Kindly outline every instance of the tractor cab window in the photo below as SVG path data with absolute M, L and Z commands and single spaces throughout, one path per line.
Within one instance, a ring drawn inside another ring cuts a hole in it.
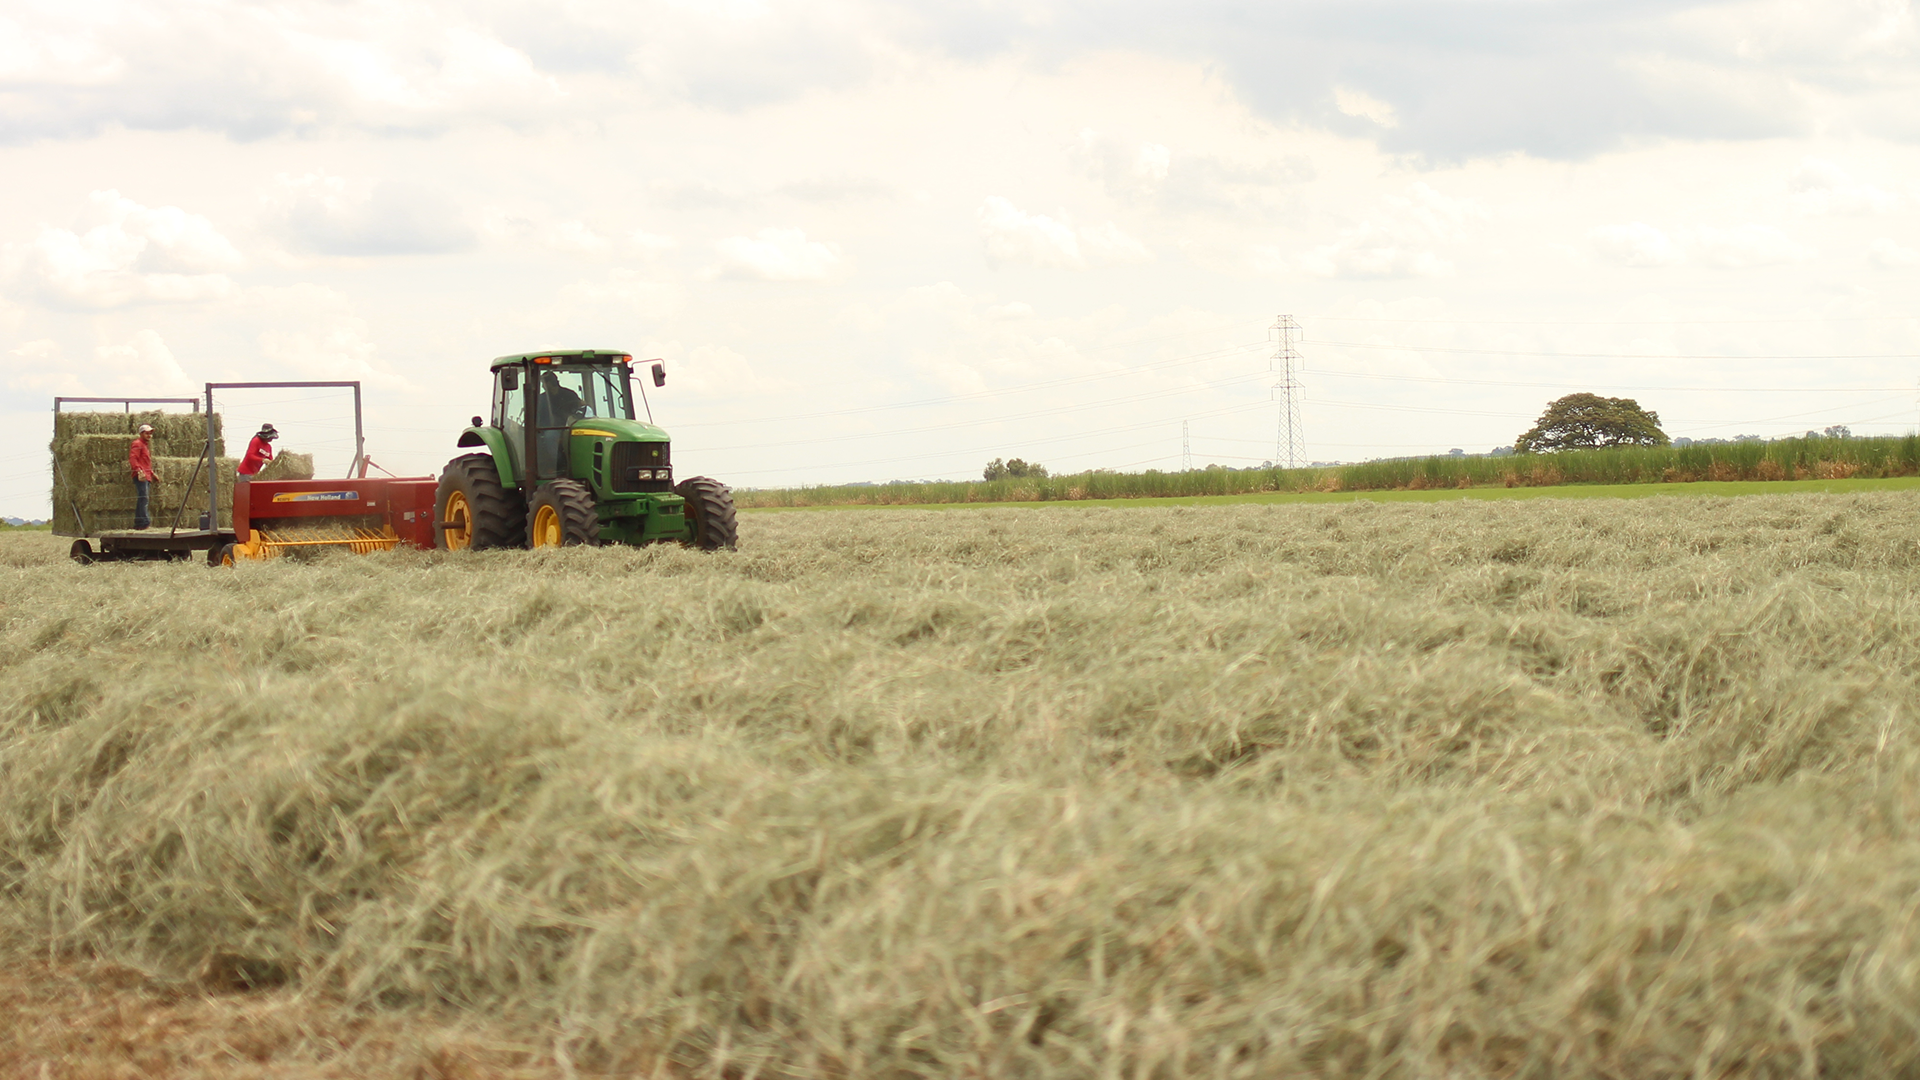
M 502 368 L 496 373 L 495 425 L 504 432 L 510 462 L 518 473 L 525 437 L 525 396 L 520 384 L 520 368 Z
M 623 367 L 605 365 L 555 366 L 538 368 L 537 425 L 539 432 L 535 478 L 542 480 L 570 474 L 566 430 L 582 419 L 598 417 L 632 419 L 632 408 L 627 393 L 627 373 Z
M 601 365 L 590 367 L 555 367 L 541 371 L 540 426 L 556 428 L 569 426 L 573 421 L 591 417 L 631 419 L 633 414 L 627 392 L 626 372 L 623 368 Z

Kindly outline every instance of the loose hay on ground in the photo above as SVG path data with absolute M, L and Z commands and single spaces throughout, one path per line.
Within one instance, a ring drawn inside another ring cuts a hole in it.
M 1906 1075 L 1915 1069 L 1920 863 L 1920 619 L 1912 495 L 1560 503 L 748 516 L 741 553 L 712 556 L 673 548 L 334 557 L 305 564 L 72 566 L 46 537 L 0 540 L 0 929 L 13 954 L 95 956 L 188 976 L 217 956 L 376 1018 L 427 1016 L 449 1004 L 528 1035 L 554 1063 L 695 1075 L 1608 1077 Z

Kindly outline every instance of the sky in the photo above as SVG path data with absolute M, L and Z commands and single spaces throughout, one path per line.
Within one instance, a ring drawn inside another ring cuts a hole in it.
M 1416 0 L 954 3 L 502 0 L 457 3 L 8 0 L 0 20 L 0 516 L 47 517 L 53 396 L 198 396 L 207 381 L 360 380 L 370 458 L 399 475 L 437 475 L 471 416 L 486 411 L 491 357 L 546 348 L 613 349 L 664 360 L 669 380 L 648 405 L 674 439 L 677 470 L 752 488 L 977 476 L 988 459 L 1020 457 L 1062 471 L 1258 465 L 1279 455 L 1275 322 L 1294 319 L 1306 459 L 1348 461 L 1508 446 L 1554 398 L 1577 390 L 1635 398 L 1675 437 L 1779 436 L 1844 424 L 1856 434 L 1902 434 L 1920 427 L 1920 37 L 1910 0 L 1728 2 Z M 351 401 L 340 391 L 234 391 L 217 398 L 231 432 L 269 422 L 336 476 L 351 453 Z

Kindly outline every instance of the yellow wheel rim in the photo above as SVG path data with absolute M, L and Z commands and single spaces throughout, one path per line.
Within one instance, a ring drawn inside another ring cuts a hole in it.
M 463 550 L 470 547 L 472 536 L 471 524 L 472 516 L 468 502 L 463 492 L 455 491 L 449 493 L 445 506 L 444 521 L 446 527 L 443 531 L 446 548 L 453 550 Z
M 531 530 L 531 543 L 533 547 L 557 547 L 563 544 L 563 528 L 560 516 L 552 505 L 541 505 L 536 509 Z

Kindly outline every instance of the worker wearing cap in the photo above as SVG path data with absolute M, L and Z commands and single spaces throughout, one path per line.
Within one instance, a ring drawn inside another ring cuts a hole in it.
M 266 423 L 250 441 L 243 459 L 237 468 L 238 476 L 243 479 L 251 480 L 273 456 L 271 442 L 277 438 L 278 432 L 271 423 Z
M 129 450 L 128 461 L 135 488 L 134 530 L 143 530 L 150 527 L 150 502 L 151 486 L 155 478 L 152 465 L 151 444 L 153 429 L 151 425 L 141 424 Z

